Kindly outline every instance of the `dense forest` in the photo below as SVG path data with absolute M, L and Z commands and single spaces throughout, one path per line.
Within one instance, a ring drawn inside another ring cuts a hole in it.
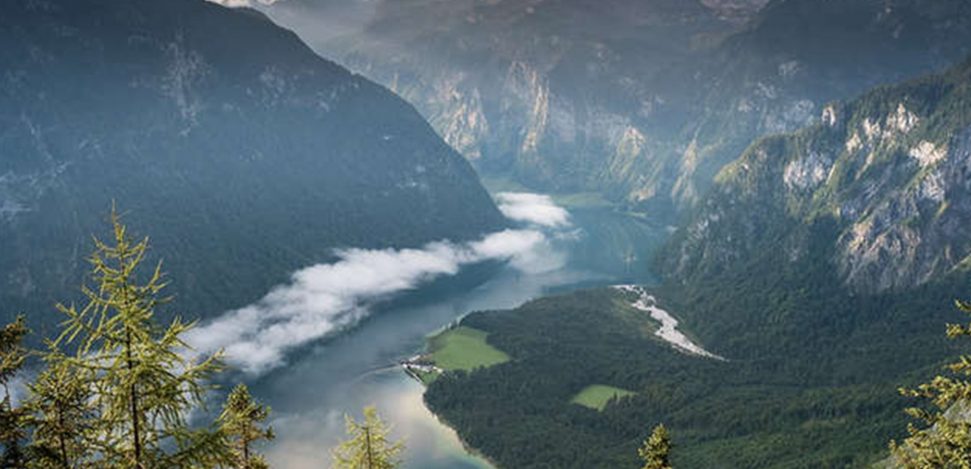
M 737 285 L 696 292 L 689 302 L 665 303 L 668 293 L 661 295 L 661 305 L 687 319 L 684 330 L 697 333 L 708 349 L 728 358 L 724 362 L 684 355 L 652 336 L 654 327 L 648 317 L 626 305 L 632 299 L 613 289 L 592 290 L 532 301 L 515 310 L 474 313 L 460 324 L 489 333 L 487 342 L 511 356 L 511 361 L 471 372 L 448 372 L 431 384 L 426 395 L 427 404 L 470 444 L 506 467 L 636 467 L 638 447 L 654 425 L 662 421 L 670 430 L 676 448 L 672 456 L 675 467 L 832 467 L 865 465 L 887 457 L 887 441 L 904 436 L 907 419 L 903 409 L 914 402 L 898 395 L 899 385 L 918 382 L 938 372 L 944 359 L 962 350 L 944 338 L 944 323 L 959 320 L 951 299 L 960 294 L 960 282 L 931 285 L 918 294 L 863 299 L 846 296 L 780 297 L 774 294 L 739 299 Z M 633 391 L 634 395 L 611 402 L 600 412 L 571 403 L 571 398 L 586 386 L 597 383 Z M 707 317 L 751 317 L 752 310 L 767 312 L 777 311 L 792 315 L 785 321 L 771 320 L 737 326 L 717 339 L 717 325 L 701 326 Z

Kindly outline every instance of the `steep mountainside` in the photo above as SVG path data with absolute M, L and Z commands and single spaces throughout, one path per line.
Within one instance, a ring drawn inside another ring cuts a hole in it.
M 971 217 L 971 60 L 949 72 L 896 86 L 879 88 L 849 103 L 835 103 L 822 110 L 821 123 L 794 134 L 768 137 L 753 145 L 719 175 L 714 190 L 682 231 L 664 261 L 665 271 L 683 284 L 713 278 L 748 262 L 794 263 L 806 256 L 823 254 L 842 283 L 856 292 L 878 292 L 909 289 L 963 268 L 971 251 L 971 236 L 963 226 Z M 811 246 L 818 242 L 824 250 L 811 253 Z
M 0 10 L 0 273 L 0 301 L 7 315 L 21 309 L 48 311 L 53 301 L 74 298 L 92 233 L 103 233 L 106 216 L 114 200 L 136 231 L 152 235 L 157 256 L 164 258 L 181 305 L 205 314 L 256 300 L 294 269 L 329 258 L 334 247 L 413 246 L 444 238 L 463 239 L 503 226 L 503 220 L 467 162 L 445 144 L 412 107 L 387 90 L 318 57 L 291 32 L 277 27 L 257 11 L 229 9 L 200 0 L 36 0 L 4 3 Z
M 851 96 L 877 84 L 895 81 L 947 66 L 965 56 L 971 43 L 971 6 L 960 0 L 826 0 L 778 0 L 762 8 L 763 1 L 702 1 L 590 2 L 585 0 L 467 1 L 406 0 L 373 2 L 290 0 L 270 6 L 267 11 L 311 41 L 315 48 L 341 58 L 346 64 L 391 87 L 415 104 L 447 141 L 489 174 L 508 176 L 548 191 L 599 190 L 620 201 L 660 209 L 694 204 L 704 193 L 714 174 L 759 135 L 797 129 L 811 122 L 827 101 Z
M 359 26 L 336 37 L 329 34 L 328 13 L 359 2 L 319 2 L 307 0 L 276 3 L 267 11 L 284 24 L 291 25 L 317 49 L 342 58 L 346 65 L 393 88 L 420 109 L 444 138 L 488 174 L 507 176 L 544 190 L 565 191 L 599 189 L 622 200 L 635 190 L 645 188 L 651 193 L 631 197 L 647 199 L 665 176 L 654 162 L 669 151 L 669 142 L 656 137 L 677 134 L 687 118 L 693 90 L 703 88 L 703 81 L 688 71 L 722 38 L 740 27 L 697 1 L 651 0 L 643 2 L 570 0 L 500 1 L 473 0 L 456 2 L 435 0 L 381 1 L 356 16 Z
M 756 138 L 763 135 L 795 130 L 815 121 L 828 101 L 851 98 L 875 86 L 897 82 L 933 71 L 943 70 L 964 58 L 971 38 L 971 4 L 961 1 L 890 0 L 885 1 L 787 0 L 770 3 L 746 30 L 728 39 L 720 48 L 705 74 L 711 81 L 705 90 L 698 125 L 689 128 L 691 140 L 683 157 L 674 191 L 677 199 L 696 200 L 703 195 L 712 178 L 723 165 L 734 159 Z
M 905 435 L 907 418 L 902 409 L 915 403 L 896 391 L 939 373 L 946 358 L 969 352 L 966 344 L 945 340 L 945 324 L 964 320 L 953 304 L 954 298 L 968 298 L 971 201 L 971 60 L 946 72 L 898 85 L 879 87 L 854 100 L 825 106 L 817 124 L 798 132 L 763 138 L 719 174 L 713 188 L 659 259 L 668 281 L 652 290 L 653 302 L 679 321 L 677 329 L 725 361 L 681 353 L 653 337 L 664 323 L 650 318 L 629 291 L 603 290 L 541 299 L 508 311 L 474 313 L 460 322 L 483 333 L 489 344 L 512 357 L 508 362 L 470 372 L 446 372 L 430 385 L 425 399 L 469 444 L 508 467 L 633 467 L 637 449 L 655 422 L 663 422 L 674 436 L 674 466 L 716 468 L 864 467 L 887 458 L 887 442 Z M 599 410 L 576 406 L 576 397 L 591 385 L 609 386 L 625 392 Z M 564 449 L 562 441 L 581 442 Z

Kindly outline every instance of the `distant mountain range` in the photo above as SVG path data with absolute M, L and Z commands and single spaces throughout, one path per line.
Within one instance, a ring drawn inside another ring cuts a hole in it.
M 36 315 L 51 311 L 53 302 L 79 299 L 78 287 L 93 234 L 104 234 L 113 201 L 136 233 L 151 235 L 156 258 L 164 258 L 179 305 L 195 316 L 253 302 L 295 269 L 331 258 L 333 247 L 417 246 L 440 238 L 469 239 L 506 224 L 469 164 L 441 140 L 413 108 L 386 89 L 317 56 L 294 35 L 253 10 L 234 10 L 200 0 L 34 0 L 4 3 L 0 10 L 0 251 L 0 303 L 6 316 L 22 310 Z
M 946 67 L 971 52 L 971 6 L 961 0 L 857 0 L 695 1 L 668 0 L 591 2 L 585 0 L 469 1 L 412 0 L 376 2 L 289 0 L 265 8 L 274 18 L 295 29 L 316 48 L 392 88 L 418 107 L 439 133 L 487 175 L 509 177 L 547 191 L 599 190 L 617 201 L 665 215 L 692 206 L 702 197 L 715 174 L 754 139 L 764 134 L 795 130 L 814 121 L 829 100 L 848 98 L 878 84 L 897 81 Z

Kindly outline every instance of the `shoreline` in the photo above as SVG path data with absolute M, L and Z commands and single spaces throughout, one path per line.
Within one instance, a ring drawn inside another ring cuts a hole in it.
M 472 457 L 479 459 L 487 465 L 486 467 L 493 469 L 499 469 L 500 467 L 497 463 L 480 451 L 468 444 L 457 430 L 445 419 L 430 408 L 424 400 L 424 392 L 422 401 L 425 407 L 436 419 L 439 423 L 454 432 L 458 440 L 461 444 L 464 450 Z
M 426 376 L 433 373 L 436 378 L 447 371 L 431 363 L 431 353 L 428 349 L 430 339 L 460 325 L 462 320 L 470 313 L 466 313 L 447 324 L 428 334 L 422 351 L 398 363 L 398 365 L 405 374 L 422 386 L 422 404 L 429 413 L 434 416 L 437 422 L 455 434 L 464 451 L 470 456 L 482 462 L 485 468 L 499 469 L 499 465 L 482 452 L 469 444 L 450 422 L 431 408 L 425 399 L 425 393 L 435 380 L 428 381 Z M 721 361 L 728 361 L 724 357 L 710 352 L 683 334 L 678 328 L 679 322 L 674 316 L 658 307 L 655 298 L 639 285 L 616 284 L 601 287 L 638 295 L 636 299 L 630 306 L 647 314 L 661 325 L 654 334 L 678 351 L 690 355 Z
M 423 388 L 422 395 L 422 404 L 425 408 L 435 419 L 439 424 L 446 428 L 454 434 L 465 452 L 473 458 L 478 459 L 481 464 L 476 464 L 485 469 L 499 469 L 499 465 L 485 454 L 472 446 L 467 442 L 451 423 L 432 409 L 427 403 L 424 398 L 425 392 L 430 384 L 422 380 L 420 376 L 415 373 L 412 368 L 415 367 L 428 366 L 437 369 L 441 373 L 445 373 L 440 368 L 425 364 L 415 363 L 414 360 L 419 360 L 426 357 L 426 354 L 418 354 L 398 364 L 407 376 L 415 380 Z
M 428 349 L 430 339 L 460 325 L 462 320 L 472 312 L 468 312 L 428 334 L 425 339 L 423 351 L 399 362 L 398 365 L 406 375 L 417 382 L 422 388 L 422 405 L 435 419 L 441 425 L 453 433 L 466 453 L 473 458 L 480 460 L 478 465 L 483 469 L 499 469 L 499 465 L 485 454 L 468 443 L 452 424 L 432 409 L 425 399 L 425 393 L 433 381 L 427 382 L 423 379 L 420 373 L 436 373 L 436 378 L 447 371 L 427 362 L 431 355 Z

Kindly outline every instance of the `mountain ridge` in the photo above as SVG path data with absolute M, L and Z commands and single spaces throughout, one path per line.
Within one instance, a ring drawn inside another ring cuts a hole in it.
M 452 3 L 418 0 L 398 3 L 376 2 L 363 11 L 307 0 L 278 3 L 264 9 L 282 22 L 293 25 L 318 50 L 328 51 L 352 68 L 390 86 L 416 105 L 444 138 L 487 175 L 512 177 L 539 190 L 558 192 L 598 190 L 614 201 L 663 217 L 675 218 L 700 200 L 717 171 L 760 135 L 796 130 L 816 119 L 826 102 L 853 96 L 881 83 L 898 81 L 942 68 L 969 52 L 965 38 L 971 38 L 968 7 L 964 2 L 914 0 L 827 2 L 788 0 L 772 2 L 747 16 L 744 23 L 723 18 L 703 3 L 652 1 L 633 7 L 595 8 L 580 0 L 524 3 L 471 1 Z M 352 19 L 330 29 L 326 17 L 348 14 Z M 717 2 L 729 8 L 735 2 Z
M 114 201 L 139 233 L 151 233 L 157 257 L 164 258 L 183 306 L 211 313 L 256 300 L 298 268 L 333 258 L 332 249 L 340 247 L 412 247 L 442 239 L 467 240 L 507 225 L 469 164 L 440 139 L 414 108 L 386 89 L 319 57 L 295 35 L 251 11 L 234 10 L 200 0 L 111 2 L 106 0 L 40 1 L 6 3 L 0 23 L 0 61 L 8 69 L 0 85 L 1 119 L 9 124 L 1 139 L 5 156 L 0 162 L 0 266 L 4 305 L 15 310 L 48 311 L 54 301 L 73 299 L 92 233 L 102 233 L 104 217 Z
M 843 282 L 853 290 L 871 292 L 912 288 L 963 266 L 971 248 L 968 238 L 960 234 L 960 221 L 969 215 L 968 180 L 971 127 L 971 59 L 943 74 L 929 76 L 898 85 L 880 87 L 846 103 L 832 103 L 823 110 L 821 123 L 794 134 L 767 137 L 752 145 L 741 157 L 721 171 L 711 195 L 680 231 L 661 264 L 675 282 L 688 283 L 727 268 L 713 265 L 734 263 L 765 247 L 769 239 L 786 246 L 791 261 L 806 253 L 805 227 L 827 217 L 839 228 L 829 256 Z

